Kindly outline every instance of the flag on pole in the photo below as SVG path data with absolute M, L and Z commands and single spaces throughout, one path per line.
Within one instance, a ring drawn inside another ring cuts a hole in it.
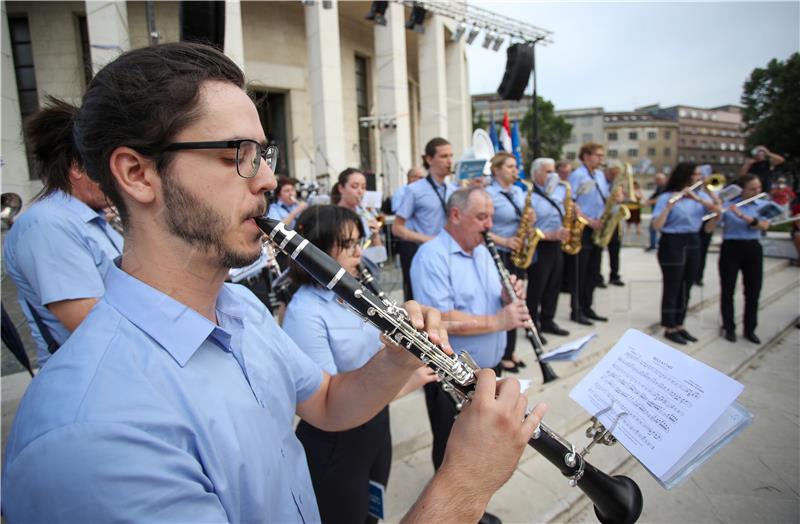
M 493 114 L 492 114 L 488 133 L 491 141 L 493 145 L 495 152 L 499 152 L 499 142 Z
M 510 128 L 508 112 L 506 111 L 504 114 L 503 124 L 502 125 L 499 132 L 499 140 L 501 148 L 504 152 L 512 153 L 513 151 L 511 139 L 511 130 Z
M 511 139 L 513 151 L 514 156 L 516 157 L 519 173 L 520 178 L 526 178 L 521 150 L 518 122 L 519 121 L 515 120 L 512 127 L 511 135 Z

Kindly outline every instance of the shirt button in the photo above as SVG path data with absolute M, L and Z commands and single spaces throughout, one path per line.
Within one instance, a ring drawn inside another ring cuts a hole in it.
M 286 458 L 286 456 L 283 448 L 282 447 L 280 451 L 283 458 Z

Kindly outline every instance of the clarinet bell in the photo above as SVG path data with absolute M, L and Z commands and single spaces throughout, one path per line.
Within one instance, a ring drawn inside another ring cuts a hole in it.
M 639 487 L 633 480 L 626 476 L 622 475 L 618 475 L 611 478 L 612 482 L 610 487 L 615 493 L 610 497 L 608 493 L 602 498 L 606 502 L 602 508 L 597 505 L 594 506 L 595 513 L 599 521 L 603 524 L 633 524 L 638 520 L 641 514 L 643 506 L 643 499 L 641 491 Z

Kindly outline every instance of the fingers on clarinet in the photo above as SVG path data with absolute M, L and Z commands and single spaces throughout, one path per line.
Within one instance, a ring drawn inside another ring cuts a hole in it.
M 528 438 L 532 435 L 544 417 L 548 407 L 545 403 L 538 403 L 523 423 L 524 431 Z
M 424 318 L 422 309 L 416 301 L 411 300 L 404 303 L 403 307 L 409 315 L 409 320 L 414 327 L 421 330 L 424 326 Z
M 499 401 L 508 401 L 509 403 L 513 402 L 513 399 L 520 394 L 520 384 L 518 380 L 512 377 L 508 377 L 501 380 L 497 381 L 497 397 Z
M 496 375 L 493 369 L 479 369 L 476 373 L 477 381 L 474 400 L 487 399 L 494 399 L 497 385 Z

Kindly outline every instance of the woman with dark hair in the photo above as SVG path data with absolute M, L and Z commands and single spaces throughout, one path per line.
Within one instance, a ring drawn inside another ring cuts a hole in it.
M 384 245 L 380 235 L 380 224 L 373 213 L 366 209 L 361 204 L 366 188 L 366 178 L 362 171 L 351 167 L 344 170 L 340 173 L 337 182 L 334 186 L 331 193 L 331 203 L 344 207 L 353 211 L 358 215 L 363 225 L 364 232 L 369 232 L 370 245 L 375 247 Z
M 341 432 L 324 431 L 305 421 L 299 423 L 296 433 L 305 450 L 322 522 L 341 523 L 377 522 L 375 518 L 368 515 L 369 482 L 375 482 L 385 487 L 388 480 L 391 463 L 391 441 L 388 406 L 371 420 L 356 428 Z M 379 331 L 338 302 L 333 292 L 316 284 L 297 264 L 290 264 L 290 276 L 300 287 L 288 305 L 282 327 L 304 352 L 330 374 L 334 375 L 362 367 L 382 348 Z M 310 207 L 299 216 L 294 229 L 313 244 L 330 255 L 349 273 L 358 277 L 364 229 L 359 216 L 351 210 L 340 206 L 319 205 Z M 403 395 L 435 379 L 428 367 L 421 367 L 398 395 Z
M 661 323 L 665 328 L 665 338 L 680 345 L 698 340 L 685 329 L 684 324 L 692 283 L 696 280 L 700 257 L 700 231 L 704 214 L 719 211 L 720 207 L 713 196 L 705 192 L 690 190 L 691 186 L 701 180 L 701 172 L 696 164 L 689 162 L 681 162 L 676 167 L 668 181 L 664 192 L 659 196 L 653 211 L 653 228 L 662 233 L 658 249 L 658 260 L 662 271 L 663 285 L 661 307 Z
M 734 182 L 742 188 L 742 193 L 737 197 L 725 203 L 725 211 L 720 215 L 708 221 L 705 227 L 710 234 L 721 221 L 723 229 L 723 240 L 718 261 L 721 286 L 720 306 L 725 338 L 732 343 L 736 341 L 734 314 L 734 295 L 738 273 L 742 272 L 744 288 L 744 337 L 753 343 L 760 344 L 760 340 L 754 332 L 757 325 L 758 304 L 763 278 L 763 252 L 759 239 L 762 231 L 769 229 L 769 221 L 761 218 L 759 213 L 762 208 L 770 203 L 762 199 L 737 207 L 736 204 L 759 194 L 762 190 L 762 183 L 756 175 L 746 174 L 738 177 Z

